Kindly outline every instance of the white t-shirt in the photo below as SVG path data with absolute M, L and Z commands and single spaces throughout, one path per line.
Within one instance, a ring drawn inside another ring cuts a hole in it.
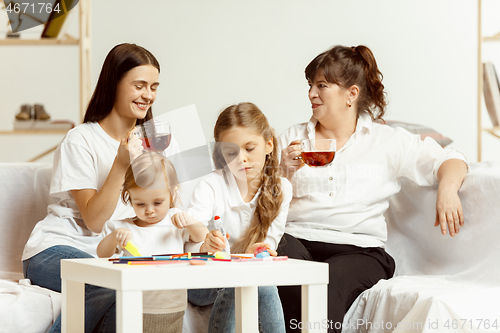
M 102 239 L 102 235 L 91 232 L 84 223 L 78 208 L 71 194 L 71 190 L 92 189 L 99 191 L 102 187 L 110 171 L 118 150 L 120 142 L 110 137 L 96 121 L 82 124 L 69 131 L 56 150 L 54 156 L 52 175 L 50 190 L 50 195 L 62 199 L 56 204 L 49 205 L 48 214 L 45 219 L 37 223 L 32 232 L 23 252 L 22 261 L 27 259 L 50 247 L 58 245 L 66 245 L 74 247 L 95 256 L 98 243 Z M 117 200 L 115 211 L 110 219 L 116 220 L 134 216 L 134 212 L 131 206 L 124 205 L 121 200 Z M 168 156 L 180 152 L 177 143 L 173 137 L 171 143 L 164 154 Z
M 130 230 L 132 234 L 131 240 L 137 247 L 141 255 L 148 256 L 161 254 L 184 253 L 184 243 L 188 242 L 189 238 L 189 234 L 186 229 L 179 229 L 174 226 L 171 221 L 171 217 L 181 211 L 176 208 L 171 208 L 164 219 L 156 224 L 148 227 L 139 227 L 134 222 L 135 218 L 129 218 L 121 220 L 112 221 L 108 221 L 103 228 L 102 236 L 104 237 L 108 235 L 118 228 L 125 228 Z M 185 310 L 187 305 L 187 291 L 185 290 L 169 290 L 147 291 L 143 292 L 143 312 L 156 314 L 163 313 L 172 313 Z M 117 249 L 121 255 L 131 255 L 119 246 Z
M 223 171 L 217 170 L 203 177 L 198 184 L 194 191 L 187 213 L 199 221 L 206 225 L 213 220 L 215 216 L 220 216 L 221 220 L 224 225 L 226 233 L 230 233 L 229 245 L 233 246 L 250 224 L 257 204 L 261 189 L 257 193 L 249 203 L 245 203 L 241 195 L 235 180 L 234 175 L 230 172 L 225 172 L 228 183 L 226 183 Z M 283 234 L 289 206 L 292 196 L 292 187 L 289 181 L 285 178 L 281 178 L 282 188 L 284 196 L 279 215 L 275 219 L 272 223 L 268 231 L 267 236 L 263 242 L 269 243 L 272 249 L 276 249 Z
M 332 163 L 326 167 L 310 167 L 306 165 L 297 171 L 291 179 L 293 187 L 293 197 L 290 207 L 285 232 L 295 237 L 307 240 L 339 244 L 350 244 L 362 247 L 383 247 L 387 238 L 387 229 L 384 214 L 389 205 L 388 198 L 400 190 L 399 178 L 406 177 L 423 186 L 430 186 L 437 182 L 437 172 L 441 164 L 447 159 L 459 159 L 468 162 L 462 153 L 450 148 L 443 148 L 430 138 L 421 140 L 419 135 L 414 135 L 401 128 L 393 128 L 373 122 L 368 114 L 363 114 L 359 117 L 355 131 L 348 141 L 336 154 Z M 309 122 L 292 126 L 279 137 L 278 148 L 280 152 L 295 140 L 315 138 L 316 119 L 312 117 Z

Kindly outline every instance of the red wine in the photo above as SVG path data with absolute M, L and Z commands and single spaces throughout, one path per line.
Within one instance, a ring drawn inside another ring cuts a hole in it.
M 161 152 L 165 150 L 169 145 L 171 140 L 171 133 L 166 135 L 157 136 L 152 138 L 147 138 L 141 139 L 142 141 L 143 149 L 157 152 Z
M 319 166 L 323 166 L 332 162 L 336 153 L 333 151 L 313 151 L 311 152 L 302 152 L 302 158 L 304 162 L 305 163 L 310 166 L 313 167 Z

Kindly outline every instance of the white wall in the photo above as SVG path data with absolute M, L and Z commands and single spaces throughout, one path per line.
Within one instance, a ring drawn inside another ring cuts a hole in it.
M 196 103 L 206 139 L 211 139 L 213 126 L 218 113 L 226 106 L 243 101 L 252 101 L 261 108 L 279 133 L 291 125 L 309 120 L 310 112 L 304 68 L 313 57 L 335 44 L 355 45 L 364 44 L 371 48 L 377 58 L 390 101 L 387 119 L 419 123 L 432 127 L 454 140 L 454 145 L 475 161 L 477 157 L 477 2 L 468 0 L 358 0 L 354 1 L 296 0 L 254 1 L 214 0 L 143 0 L 103 0 L 92 2 L 92 82 L 94 86 L 106 53 L 117 43 L 130 42 L 146 47 L 157 57 L 161 64 L 160 87 L 154 109 L 157 114 Z M 42 101 L 54 118 L 78 119 L 77 49 L 73 47 L 0 47 L 0 129 L 9 129 L 17 108 L 24 102 Z M 25 161 L 62 138 L 31 136 L 15 139 L 16 145 L 0 145 L 0 161 Z M 485 140 L 484 159 L 500 159 L 498 155 L 500 140 Z M 493 0 L 483 0 L 485 8 Z M 491 23 L 499 20 L 489 15 Z M 500 25 L 492 30 L 500 31 Z
M 482 36 L 492 36 L 500 32 L 500 1 L 496 0 L 483 0 L 482 21 Z M 500 139 L 496 138 L 488 133 L 482 133 L 483 147 L 483 153 L 482 160 L 500 160 Z M 489 61 L 493 62 L 496 68 L 497 75 L 500 75 L 500 41 L 495 42 L 482 43 L 482 57 L 483 61 Z M 482 99 L 482 121 L 483 127 L 491 127 L 492 125 L 484 103 L 484 99 Z

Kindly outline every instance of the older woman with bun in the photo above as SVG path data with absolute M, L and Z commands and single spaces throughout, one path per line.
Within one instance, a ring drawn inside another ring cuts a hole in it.
M 293 197 L 290 207 L 285 232 L 278 248 L 278 254 L 298 259 L 311 260 L 329 263 L 328 310 L 328 332 L 340 332 L 344 315 L 358 295 L 375 284 L 378 280 L 391 278 L 396 267 L 393 258 L 385 252 L 384 245 L 387 238 L 386 222 L 383 215 L 389 205 L 388 198 L 400 190 L 400 178 L 405 177 L 424 187 L 439 183 L 436 207 L 436 219 L 434 225 L 439 226 L 442 235 L 456 236 L 464 222 L 461 204 L 458 193 L 468 169 L 465 156 L 458 151 L 443 148 L 430 138 L 423 140 L 401 128 L 392 128 L 383 124 L 383 118 L 387 104 L 381 74 L 371 50 L 364 45 L 354 47 L 336 46 L 314 58 L 305 69 L 305 75 L 310 87 L 308 96 L 311 103 L 312 115 L 308 122 L 292 126 L 280 136 L 278 142 L 281 153 L 281 164 L 293 186 Z M 322 167 L 311 167 L 303 163 L 300 142 L 304 139 L 336 139 L 336 153 L 332 162 Z M 294 331 L 300 321 L 300 287 L 279 287 L 280 294 L 285 314 L 287 332 Z

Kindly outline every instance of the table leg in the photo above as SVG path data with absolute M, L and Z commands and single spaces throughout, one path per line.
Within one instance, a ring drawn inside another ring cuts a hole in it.
M 303 285 L 301 289 L 301 295 L 302 299 L 301 308 L 302 308 L 301 319 L 303 327 L 302 332 L 309 333 L 326 333 L 329 322 L 327 320 L 327 309 L 328 295 L 327 284 L 321 285 Z M 311 323 L 308 325 L 305 323 Z
M 254 333 L 258 332 L 258 286 L 252 286 L 250 287 L 239 287 L 235 288 L 235 313 L 236 329 L 236 333 Z
M 79 333 L 84 333 L 85 313 L 85 284 L 83 283 L 65 279 L 62 279 L 62 298 L 61 317 L 62 333 L 71 332 Z
M 116 290 L 116 307 L 117 333 L 135 333 L 143 331 L 143 304 L 142 291 L 124 291 Z

